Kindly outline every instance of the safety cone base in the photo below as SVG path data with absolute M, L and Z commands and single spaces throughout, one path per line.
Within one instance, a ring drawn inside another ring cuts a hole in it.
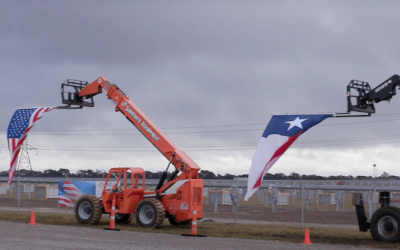
M 104 230 L 116 231 L 120 231 L 120 229 L 116 229 L 104 228 Z
M 185 234 L 181 234 L 181 236 L 185 236 L 198 237 L 208 237 L 205 235 L 199 235 Z

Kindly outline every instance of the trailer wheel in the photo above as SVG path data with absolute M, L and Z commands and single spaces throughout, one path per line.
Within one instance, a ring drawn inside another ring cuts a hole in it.
M 165 218 L 165 210 L 161 202 L 155 199 L 143 199 L 137 206 L 135 213 L 135 217 L 138 224 L 143 227 L 152 227 L 157 228 L 161 226 L 162 225 Z
M 400 209 L 396 207 L 388 206 L 390 207 L 385 207 L 381 208 L 374 213 L 371 219 L 371 225 L 370 229 L 373 240 L 383 242 L 398 242 L 400 239 Z
M 85 224 L 89 224 L 91 225 L 96 224 L 100 221 L 102 214 L 102 210 L 100 201 L 96 196 L 92 195 L 84 195 L 79 198 L 79 199 L 76 205 L 75 210 L 75 216 L 79 223 Z
M 121 224 L 130 224 L 132 222 L 133 218 L 133 214 L 120 214 L 116 213 L 115 218 L 116 223 Z

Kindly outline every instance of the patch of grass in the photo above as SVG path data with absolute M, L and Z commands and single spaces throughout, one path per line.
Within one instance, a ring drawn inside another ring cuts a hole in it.
M 206 235 L 210 237 L 237 238 L 244 239 L 269 240 L 276 240 L 301 244 L 304 239 L 305 230 L 297 227 L 285 226 L 279 225 L 239 224 L 236 226 L 232 224 L 209 222 L 211 223 L 200 223 L 198 225 L 198 233 L 202 235 Z M 399 244 L 384 243 L 374 242 L 369 233 L 364 233 L 357 230 L 351 229 L 321 228 L 309 228 L 312 243 L 340 244 L 378 248 L 396 249 L 400 248 Z M 74 215 L 39 213 L 35 213 L 36 222 L 40 224 L 45 224 L 71 226 L 79 226 L 100 229 L 108 228 L 109 224 L 109 216 L 103 216 L 99 225 L 88 226 L 77 223 Z M 159 229 L 142 228 L 134 224 L 129 225 L 117 224 L 116 228 L 126 231 L 147 232 L 169 234 L 190 234 L 191 226 L 179 227 L 171 226 L 166 220 L 163 226 Z M 31 212 L 17 212 L 5 211 L 0 214 L 0 220 L 13 221 L 23 223 L 29 223 L 31 218 Z

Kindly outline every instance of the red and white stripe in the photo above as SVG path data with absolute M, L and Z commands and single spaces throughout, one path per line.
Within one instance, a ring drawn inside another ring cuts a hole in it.
M 248 190 L 244 200 L 247 201 L 257 190 L 261 186 L 263 177 L 268 171 L 279 159 L 292 144 L 300 135 L 302 133 L 301 131 L 293 137 L 284 136 L 275 134 L 272 134 L 267 137 L 266 138 L 262 137 L 258 145 L 252 161 L 252 165 L 250 169 L 250 173 L 248 177 Z M 264 166 L 264 168 L 259 168 L 256 166 Z
M 65 193 L 66 193 L 66 197 L 73 201 L 77 201 L 84 193 L 77 188 L 71 181 L 64 181 L 64 185 L 63 185 Z
M 59 193 L 58 198 L 58 205 L 61 207 L 74 207 L 74 202 L 67 197 L 68 196 L 60 195 Z
M 12 138 L 8 139 L 8 147 L 10 152 L 11 158 L 10 166 L 10 170 L 8 174 L 8 184 L 11 184 L 12 181 L 16 171 L 20 149 L 27 135 L 32 128 L 36 121 L 40 119 L 43 115 L 57 107 L 44 107 L 42 108 L 37 108 L 30 118 L 29 125 L 20 138 Z

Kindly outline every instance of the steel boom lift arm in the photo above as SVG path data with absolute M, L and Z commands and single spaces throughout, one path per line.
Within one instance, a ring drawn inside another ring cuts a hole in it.
M 132 102 L 128 96 L 123 93 L 115 84 L 111 84 L 105 77 L 100 77 L 93 82 L 84 86 L 80 89 L 75 89 L 78 93 L 70 94 L 68 98 L 63 99 L 63 103 L 69 105 L 80 105 L 93 107 L 94 104 L 85 105 L 84 99 L 88 99 L 90 100 L 96 95 L 102 93 L 103 89 L 107 92 L 107 97 L 116 104 L 115 112 L 120 112 L 157 148 L 169 161 L 169 163 L 174 165 L 176 169 L 171 179 L 175 177 L 179 172 L 183 173 L 177 177 L 178 180 L 189 179 L 198 179 L 199 177 L 198 172 L 200 169 L 198 165 L 183 151 L 177 147 L 150 119 Z M 158 190 L 160 188 L 165 179 L 168 166 L 157 188 Z
M 383 101 L 389 101 L 396 93 L 396 86 L 400 85 L 400 75 L 394 75 L 373 89 L 371 89 L 370 85 L 366 82 L 356 80 L 352 80 L 347 87 L 348 112 L 354 111 L 358 112 L 362 112 L 370 114 L 375 113 L 375 109 L 374 104 Z M 355 95 L 350 92 L 355 89 L 359 95 Z M 354 106 L 351 99 L 357 99 Z

